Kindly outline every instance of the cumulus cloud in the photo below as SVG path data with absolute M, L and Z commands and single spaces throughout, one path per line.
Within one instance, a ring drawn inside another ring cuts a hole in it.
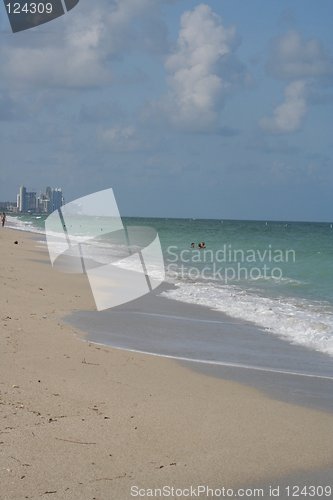
M 272 117 L 261 118 L 260 125 L 263 130 L 272 133 L 292 133 L 300 129 L 306 116 L 309 105 L 311 93 L 311 88 L 316 87 L 318 93 L 318 88 L 329 81 L 333 75 L 333 59 L 317 38 L 304 39 L 297 31 L 291 31 L 286 34 L 275 39 L 272 45 L 269 61 L 267 67 L 269 74 L 278 79 L 289 81 L 284 91 L 285 97 L 284 101 L 274 109 Z
M 89 18 L 79 14 L 72 25 L 66 24 L 57 37 L 53 36 L 49 37 L 47 33 L 40 35 L 38 45 L 34 39 L 29 39 L 29 43 L 13 44 L 3 48 L 2 53 L 5 79 L 16 87 L 35 85 L 43 86 L 76 87 L 84 87 L 109 82 L 111 75 L 103 63 L 106 55 L 105 50 L 100 50 L 103 42 L 105 26 L 103 24 L 100 13 L 97 11 Z
M 314 38 L 308 39 L 302 38 L 300 34 L 296 31 L 292 31 L 274 40 L 272 47 L 269 61 L 267 65 L 267 69 L 272 76 L 283 79 L 323 78 L 329 76 L 333 76 L 333 58 L 324 48 L 318 39 Z
M 283 133 L 291 133 L 297 131 L 300 127 L 307 111 L 306 88 L 306 83 L 301 80 L 290 83 L 284 91 L 285 97 L 284 102 L 277 106 L 274 111 L 272 117 L 266 117 L 261 120 L 260 124 L 263 129 L 269 132 L 278 134 Z
M 231 57 L 236 47 L 235 40 L 235 28 L 224 28 L 221 19 L 208 5 L 200 4 L 191 11 L 185 12 L 181 18 L 181 25 L 176 47 L 172 54 L 167 57 L 165 65 L 168 75 L 169 92 L 162 104 L 164 111 L 175 125 L 193 130 L 206 130 L 216 126 L 218 122 L 220 105 L 225 94 L 236 81 L 240 81 L 244 76 L 243 66 Z
M 146 50 L 166 50 L 166 29 L 162 20 L 160 9 L 162 3 L 168 0 L 102 0 L 98 2 L 81 2 L 74 11 L 52 22 L 52 31 L 50 25 L 20 34 L 15 39 L 11 38 L 0 49 L 1 63 L 5 80 L 12 85 L 20 87 L 30 85 L 57 87 L 89 87 L 109 84 L 112 79 L 112 61 L 132 49 L 142 48 Z

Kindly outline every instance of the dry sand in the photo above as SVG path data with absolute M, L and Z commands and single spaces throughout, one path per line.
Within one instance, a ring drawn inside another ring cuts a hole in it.
M 326 469 L 333 464 L 333 415 L 270 399 L 259 391 L 233 382 L 220 380 L 190 371 L 171 360 L 141 355 L 90 344 L 79 339 L 76 331 L 61 320 L 64 315 L 74 310 L 94 309 L 94 305 L 84 276 L 60 274 L 49 266 L 46 249 L 36 248 L 36 240 L 24 233 L 6 228 L 0 231 L 1 277 L 0 316 L 1 333 L 0 338 L 0 499 L 44 498 L 61 499 L 129 499 L 131 485 L 149 488 L 167 485 L 181 487 L 206 483 L 212 487 L 250 485 L 255 482 L 266 482 L 290 473 Z

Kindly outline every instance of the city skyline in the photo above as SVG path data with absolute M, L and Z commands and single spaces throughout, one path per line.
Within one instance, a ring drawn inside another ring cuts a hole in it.
M 19 190 L 19 192 L 17 195 L 17 203 L 16 205 L 18 213 L 30 212 L 43 213 L 49 214 L 56 210 L 60 208 L 64 203 L 63 193 L 61 188 L 53 188 L 49 186 L 46 187 L 45 192 L 40 191 L 37 196 L 37 192 L 33 191 L 30 192 L 22 185 Z
M 63 206 L 64 200 L 62 188 L 55 188 L 48 186 L 46 187 L 45 191 L 40 190 L 37 195 L 37 191 L 28 191 L 24 185 L 21 185 L 16 197 L 16 201 L 0 201 L 1 208 L 13 213 L 34 213 L 49 214 Z

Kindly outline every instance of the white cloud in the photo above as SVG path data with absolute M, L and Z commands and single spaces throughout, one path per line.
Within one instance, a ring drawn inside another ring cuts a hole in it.
M 274 40 L 267 68 L 270 74 L 278 78 L 287 79 L 320 78 L 328 77 L 333 75 L 333 58 L 324 48 L 319 40 L 315 38 L 308 39 L 302 38 L 300 34 L 296 31 L 292 31 Z
M 58 35 L 49 37 L 47 32 L 40 35 L 38 46 L 33 39 L 26 44 L 13 44 L 3 49 L 3 66 L 5 79 L 15 86 L 19 87 L 36 84 L 40 86 L 79 87 L 91 86 L 109 81 L 111 76 L 104 64 L 106 53 L 102 48 L 105 29 L 99 12 L 95 11 L 92 16 L 88 18 L 79 14 L 71 25 L 66 22 L 62 31 Z
M 291 31 L 275 39 L 272 45 L 267 70 L 272 76 L 278 79 L 286 80 L 290 82 L 285 89 L 285 99 L 283 103 L 277 106 L 273 112 L 273 116 L 262 118 L 260 122 L 262 129 L 272 133 L 291 133 L 299 130 L 307 113 L 311 92 L 311 88 L 315 87 L 318 89 L 326 83 L 330 83 L 333 75 L 333 58 L 325 49 L 319 40 L 315 38 L 305 39 L 297 31 Z
M 266 117 L 261 120 L 260 125 L 265 130 L 272 133 L 291 133 L 297 131 L 301 126 L 302 122 L 305 117 L 307 112 L 306 87 L 306 82 L 299 80 L 289 84 L 285 90 L 285 97 L 284 102 L 276 107 L 272 117 Z
M 9 84 L 18 87 L 32 86 L 67 87 L 89 87 L 108 84 L 112 81 L 112 59 L 121 57 L 125 52 L 138 49 L 151 50 L 157 47 L 161 50 L 166 41 L 166 29 L 162 20 L 160 8 L 164 0 L 102 0 L 98 2 L 82 2 L 70 13 L 48 24 L 12 37 L 0 49 L 1 64 L 5 81 Z
M 219 109 L 224 96 L 243 71 L 242 65 L 230 63 L 230 57 L 235 47 L 235 28 L 224 28 L 221 18 L 207 5 L 201 4 L 191 11 L 185 12 L 181 18 L 181 26 L 176 47 L 173 53 L 168 56 L 165 64 L 168 74 L 169 94 L 163 101 L 161 105 L 164 111 L 172 122 L 179 127 L 192 130 L 207 130 L 218 125 Z

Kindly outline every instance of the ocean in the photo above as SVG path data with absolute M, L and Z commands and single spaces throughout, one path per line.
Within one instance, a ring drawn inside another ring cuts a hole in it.
M 250 322 L 260 327 L 268 335 L 276 336 L 290 343 L 333 356 L 333 229 L 330 223 L 212 220 L 149 218 L 124 218 L 123 225 L 153 227 L 159 235 L 163 251 L 167 282 L 175 286 L 160 293 L 164 297 L 181 302 L 201 305 L 224 313 L 233 318 Z M 26 215 L 8 218 L 8 224 L 25 231 L 44 233 L 44 216 Z M 199 242 L 205 242 L 205 248 L 198 248 Z

